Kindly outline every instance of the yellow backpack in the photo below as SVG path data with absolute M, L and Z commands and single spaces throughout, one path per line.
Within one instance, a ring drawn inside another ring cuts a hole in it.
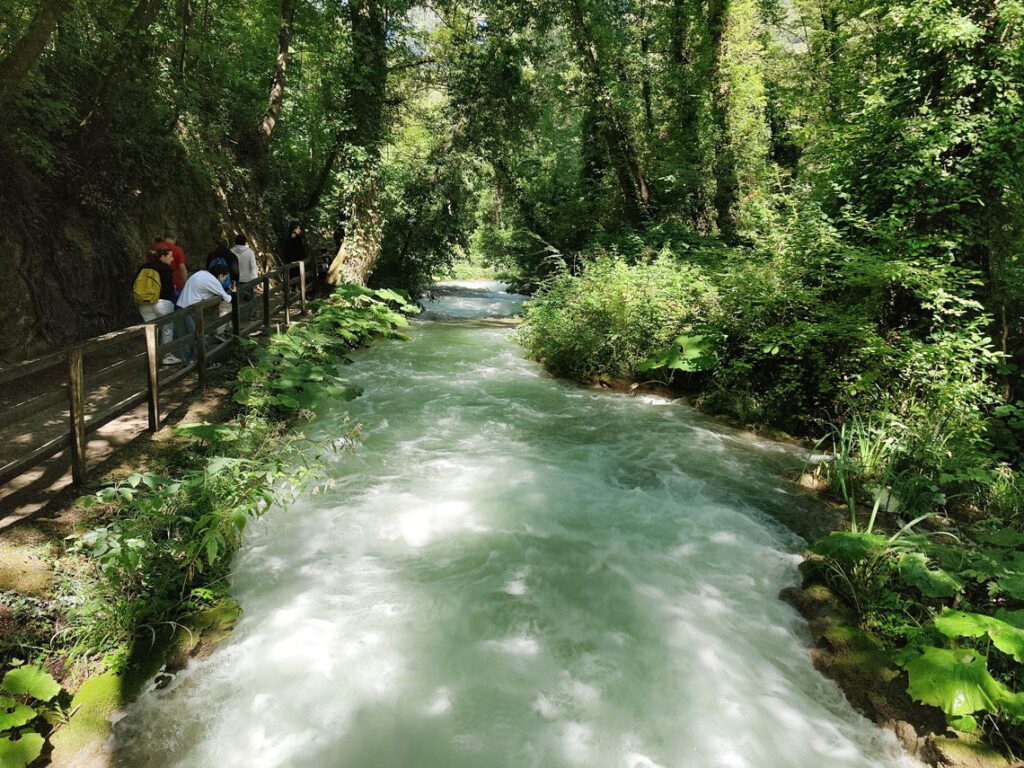
M 135 301 L 137 305 L 147 305 L 154 304 L 160 299 L 161 287 L 161 281 L 160 276 L 156 269 L 149 267 L 144 267 L 139 272 L 133 284 L 133 293 Z

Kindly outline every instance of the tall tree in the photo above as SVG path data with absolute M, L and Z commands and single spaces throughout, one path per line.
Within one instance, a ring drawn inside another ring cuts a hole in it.
M 626 122 L 616 105 L 609 83 L 605 75 L 603 63 L 596 41 L 580 0 L 569 0 L 565 5 L 570 33 L 586 78 L 588 90 L 597 114 L 597 125 L 607 149 L 610 163 L 615 173 L 623 199 L 626 216 L 632 224 L 638 225 L 650 218 L 650 192 L 646 176 L 641 168 L 636 147 Z
M 365 284 L 381 252 L 384 219 L 380 196 L 379 164 L 381 148 L 385 134 L 385 103 L 388 71 L 387 60 L 387 16 L 380 0 L 350 0 L 348 7 L 351 27 L 352 51 L 351 82 L 349 88 L 349 110 L 352 127 L 350 134 L 351 161 L 348 168 L 350 209 L 347 213 L 348 226 L 345 239 L 329 269 L 328 279 L 332 284 L 343 281 Z
M 701 167 L 700 104 L 694 66 L 696 44 L 692 34 L 693 24 L 691 3 L 687 0 L 673 0 L 669 18 L 668 57 L 670 91 L 668 98 L 672 108 L 672 119 L 670 123 L 669 134 L 672 138 L 679 167 L 678 172 L 680 196 L 683 209 L 699 229 L 704 218 L 704 202 L 702 198 Z
M 272 78 L 267 107 L 259 127 L 257 138 L 257 155 L 262 156 L 266 153 L 272 135 L 280 117 L 282 109 L 289 54 L 290 41 L 292 36 L 294 17 L 294 0 L 281 0 L 281 23 L 278 34 L 278 46 L 275 67 Z
M 715 188 L 713 201 L 719 232 L 726 241 L 735 240 L 736 226 L 734 206 L 737 194 L 737 187 L 734 148 L 729 141 L 729 84 L 723 73 L 724 46 L 729 0 L 708 0 L 707 21 L 710 43 L 710 58 L 709 81 L 712 87 L 711 110 L 715 131 L 713 174 Z
M 57 25 L 72 3 L 72 0 L 42 0 L 26 31 L 0 63 L 0 103 L 16 93 L 25 77 L 47 46 Z

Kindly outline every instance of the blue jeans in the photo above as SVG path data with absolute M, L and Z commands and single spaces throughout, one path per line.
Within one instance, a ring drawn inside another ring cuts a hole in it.
M 195 342 L 195 334 L 196 324 L 194 315 L 188 314 L 183 319 L 183 324 L 185 328 L 185 333 L 191 340 L 189 344 L 183 351 L 183 359 L 186 364 L 190 364 L 196 361 L 197 357 Z

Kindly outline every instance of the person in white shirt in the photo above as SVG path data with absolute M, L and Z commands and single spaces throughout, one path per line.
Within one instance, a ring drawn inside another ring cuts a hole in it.
M 259 268 L 254 251 L 247 244 L 247 238 L 239 233 L 235 240 L 235 244 L 231 249 L 237 258 L 239 274 L 238 281 L 244 283 L 256 279 L 259 275 Z M 239 294 L 239 301 L 248 302 L 254 298 L 254 290 L 251 286 L 241 290 Z
M 223 282 L 229 275 L 229 268 L 224 264 L 219 264 L 212 267 L 210 271 L 206 270 L 199 270 L 188 278 L 177 301 L 178 309 L 184 309 L 212 298 L 219 297 L 222 301 L 218 311 L 221 316 L 230 310 L 231 296 L 224 287 Z M 191 315 L 187 315 L 184 321 L 188 333 L 194 335 L 195 329 L 195 318 Z M 185 360 L 188 364 L 195 360 L 195 351 L 194 346 L 185 351 L 186 356 Z
M 259 269 L 255 253 L 247 244 L 247 240 L 245 236 L 240 234 L 235 238 L 235 244 L 231 249 L 238 258 L 239 272 L 239 282 L 247 282 L 253 280 L 259 276 Z

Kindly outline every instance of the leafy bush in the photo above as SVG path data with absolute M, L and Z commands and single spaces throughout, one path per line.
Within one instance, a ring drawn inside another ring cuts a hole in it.
M 613 255 L 605 255 L 588 264 L 579 278 L 562 272 L 548 282 L 534 301 L 528 304 L 519 337 L 528 350 L 556 372 L 580 378 L 595 374 L 632 377 L 642 370 L 656 367 L 645 362 L 677 346 L 679 337 L 701 327 L 715 305 L 716 295 L 698 267 L 679 263 L 667 256 L 632 265 Z
M 1012 749 L 1017 751 L 1024 742 L 1024 612 L 1016 609 L 1024 598 L 1024 532 L 997 519 L 987 519 L 953 533 L 909 534 L 906 529 L 891 537 L 872 532 L 834 532 L 812 546 L 811 570 L 854 607 L 863 627 L 876 632 L 895 650 L 894 660 L 907 671 L 911 697 L 944 710 L 952 727 L 965 731 L 981 727 L 1014 742 Z
M 67 719 L 68 715 L 56 699 L 63 689 L 46 670 L 34 665 L 18 665 L 6 673 L 0 683 L 0 764 L 6 768 L 25 768 L 31 764 L 41 755 L 45 742 L 45 734 L 49 732 L 51 726 Z

